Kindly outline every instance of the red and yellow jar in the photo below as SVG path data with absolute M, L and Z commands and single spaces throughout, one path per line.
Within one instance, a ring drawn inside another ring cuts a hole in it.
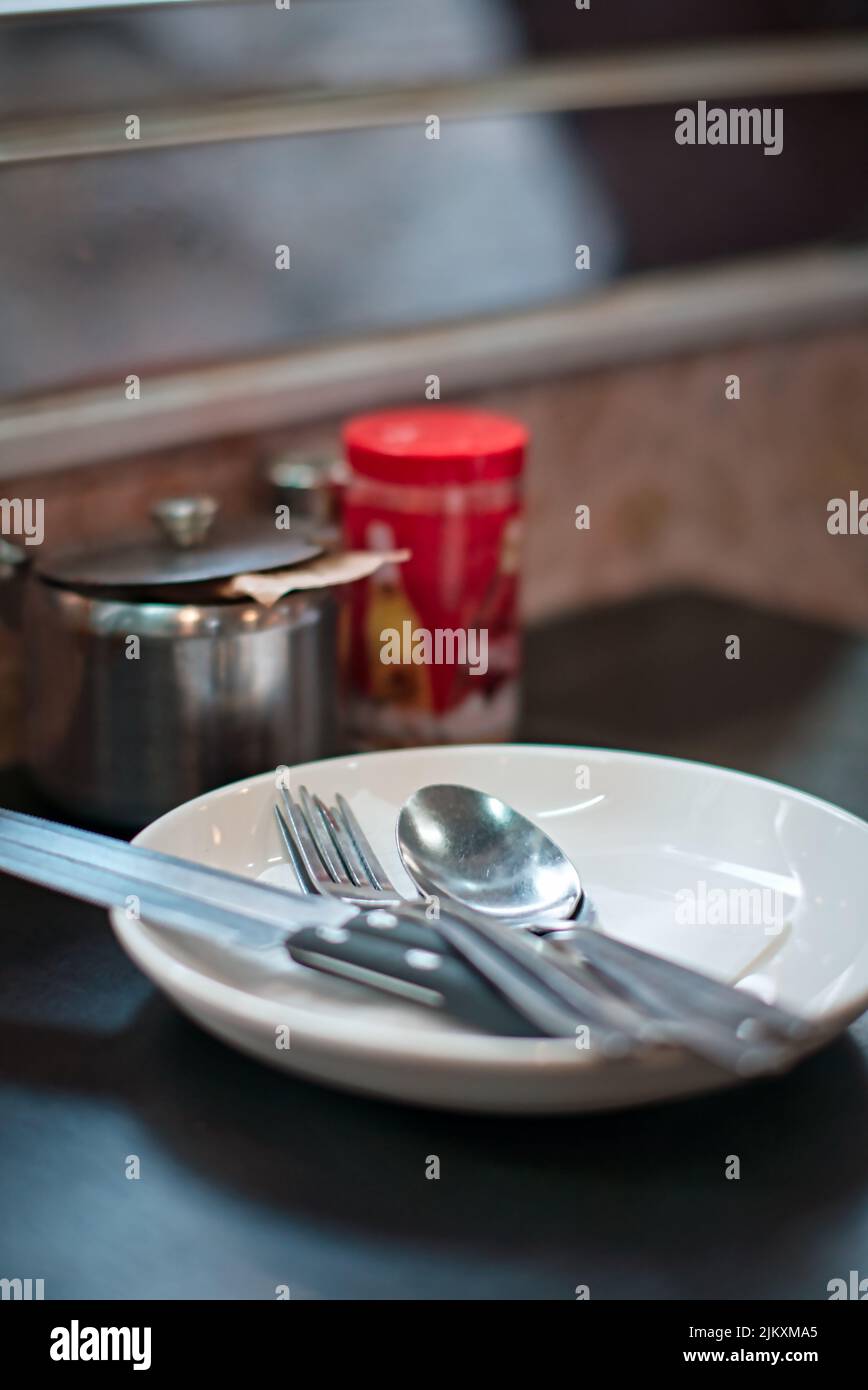
M 517 715 L 520 659 L 518 599 L 522 475 L 528 439 L 525 427 L 515 420 L 483 412 L 430 405 L 358 416 L 347 423 L 343 435 L 350 473 L 344 497 L 343 523 L 345 544 L 354 549 L 411 551 L 409 562 L 385 567 L 369 580 L 352 586 L 346 659 L 348 715 L 351 737 L 364 747 L 506 739 L 512 736 Z

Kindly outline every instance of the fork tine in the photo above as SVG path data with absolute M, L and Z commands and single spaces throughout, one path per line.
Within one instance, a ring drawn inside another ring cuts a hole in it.
M 352 810 L 344 797 L 338 792 L 336 798 L 336 818 L 340 819 L 366 870 L 368 879 L 374 887 L 384 891 L 397 892 L 363 832 Z
M 354 886 L 349 878 L 338 849 L 331 836 L 327 817 L 321 814 L 320 807 L 314 801 L 306 787 L 302 786 L 299 790 L 302 812 L 307 826 L 322 860 L 330 875 L 332 882 L 347 887 Z
M 380 891 L 360 854 L 338 808 L 326 806 L 316 797 L 321 814 L 328 824 L 331 835 L 352 879 L 356 886 Z
M 325 805 L 319 797 L 315 795 L 314 800 L 318 811 L 328 829 L 332 841 L 352 881 L 353 886 L 369 889 L 373 887 L 366 869 L 356 850 L 351 838 L 338 819 L 335 809 Z
M 319 891 L 312 877 L 308 872 L 289 825 L 279 806 L 275 805 L 274 812 L 279 832 L 286 852 L 287 858 L 293 869 L 300 891 L 307 894 L 315 894 Z
M 322 860 L 315 842 L 311 835 L 301 809 L 286 789 L 280 788 L 284 809 L 287 832 L 301 862 L 314 887 L 314 891 L 323 892 L 326 885 L 333 883 L 327 866 Z M 295 868 L 295 856 L 292 864 Z

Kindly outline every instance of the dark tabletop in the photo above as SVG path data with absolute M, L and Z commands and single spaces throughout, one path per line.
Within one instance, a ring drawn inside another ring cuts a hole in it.
M 290 1285 L 293 1298 L 573 1298 L 576 1285 L 588 1284 L 592 1298 L 825 1298 L 828 1280 L 868 1267 L 868 1019 L 789 1076 L 701 1099 L 617 1114 L 553 1119 L 497 1119 L 439 1114 L 356 1098 L 277 1074 L 233 1052 L 186 1021 L 124 957 L 101 913 L 6 878 L 0 889 L 0 1277 L 45 1278 L 45 1297 L 270 1299 L 278 1285 Z M 778 778 L 868 816 L 868 640 L 720 602 L 686 596 L 657 599 L 548 625 L 528 641 L 526 740 L 636 748 L 706 760 Z M 0 774 L 0 804 L 39 810 L 19 773 Z M 722 660 L 724 638 L 741 636 L 741 661 Z M 741 1159 L 740 1181 L 723 1176 L 728 1154 Z M 440 1156 L 441 1180 L 426 1180 L 426 1159 Z M 124 1177 L 129 1155 L 140 1158 L 140 1180 Z

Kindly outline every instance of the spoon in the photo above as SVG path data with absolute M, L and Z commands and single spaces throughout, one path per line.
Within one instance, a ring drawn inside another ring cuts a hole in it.
M 783 1054 L 768 1039 L 791 1041 L 810 1036 L 811 1023 L 738 989 L 595 930 L 596 913 L 583 891 L 577 870 L 557 845 L 531 821 L 492 795 L 459 785 L 430 785 L 419 790 L 405 802 L 398 817 L 397 842 L 402 862 L 414 884 L 425 896 L 450 900 L 511 926 L 528 928 L 540 936 L 567 971 L 588 969 L 626 1000 L 641 1007 L 674 1037 L 688 1019 L 692 1041 L 719 1058 L 730 1052 L 731 1037 L 721 1037 L 721 1027 L 748 1047 L 738 1067 L 763 1069 L 779 1062 Z
M 419 890 L 428 897 L 442 897 L 509 924 L 519 925 L 530 919 L 569 927 L 583 896 L 579 873 L 553 840 L 523 815 L 492 795 L 459 785 L 430 785 L 418 791 L 406 801 L 399 815 L 397 830 L 398 848 L 405 867 Z

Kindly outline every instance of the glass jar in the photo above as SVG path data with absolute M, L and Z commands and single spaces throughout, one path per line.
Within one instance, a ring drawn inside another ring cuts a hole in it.
M 369 580 L 352 586 L 344 651 L 348 729 L 356 744 L 368 747 L 502 740 L 512 737 L 517 719 L 520 657 L 518 601 L 522 476 L 528 433 L 518 421 L 488 413 L 430 406 L 356 416 L 343 429 L 349 471 L 343 505 L 344 542 L 350 549 L 410 550 L 409 561 L 384 567 Z

